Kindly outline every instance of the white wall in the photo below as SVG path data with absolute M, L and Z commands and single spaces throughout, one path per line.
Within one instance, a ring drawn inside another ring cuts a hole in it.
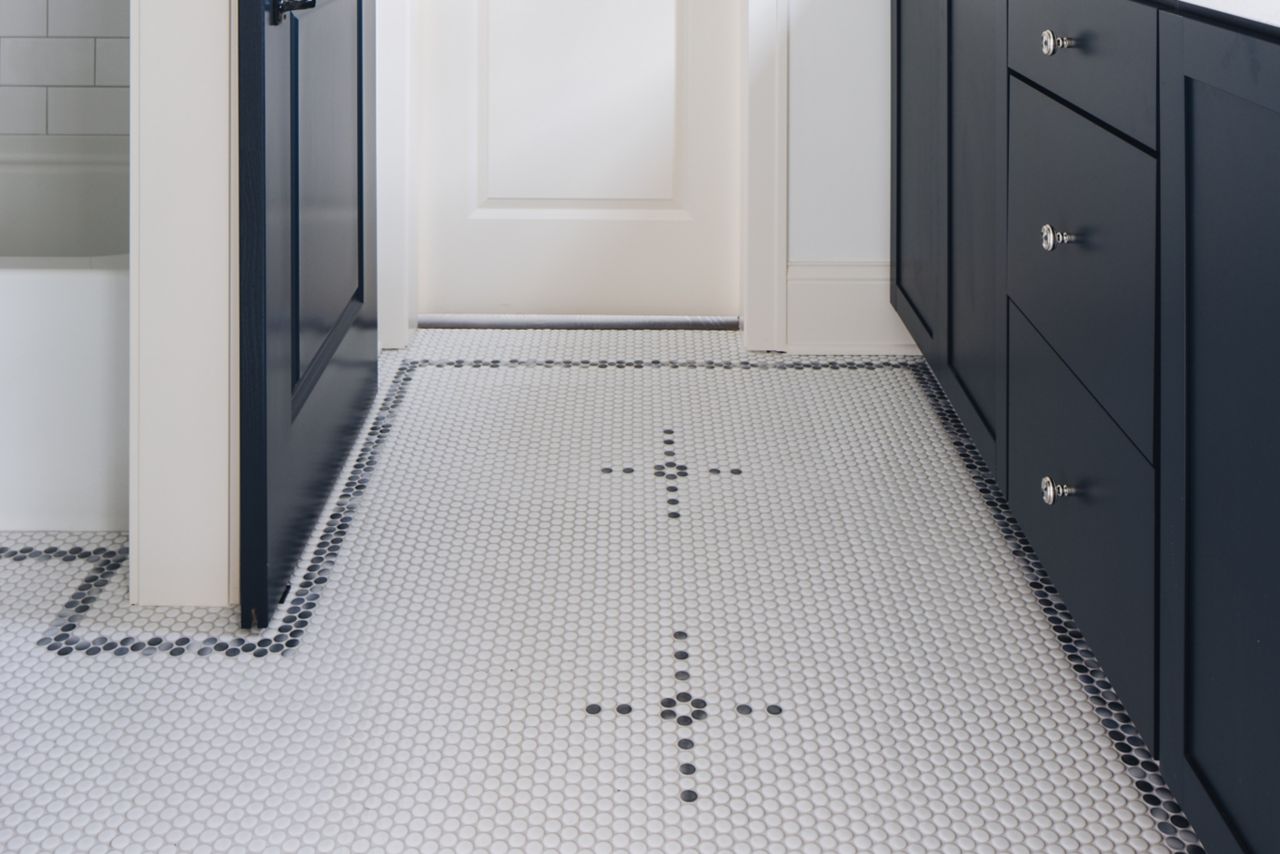
M 22 321 L 8 323 L 0 339 L 0 388 L 20 411 L 0 421 L 0 447 L 5 448 L 4 489 L 0 491 L 0 531 L 121 531 L 128 524 L 128 286 L 127 257 L 107 258 L 0 259 L 0 288 L 9 315 Z
M 234 3 L 132 0 L 133 36 L 131 303 L 131 597 L 137 604 L 221 606 L 232 601 L 236 566 L 234 469 L 238 428 L 236 409 L 237 256 L 238 242 L 234 105 Z
M 790 261 L 802 263 L 857 262 L 886 262 L 889 256 L 890 148 L 890 0 L 791 0 L 790 67 Z
M 790 0 L 789 101 L 789 266 L 786 303 L 786 350 L 887 353 L 914 352 L 914 345 L 889 305 L 890 184 L 890 0 Z
M 129 0 L 0 0 L 0 134 L 51 135 L 126 135 L 129 128 Z

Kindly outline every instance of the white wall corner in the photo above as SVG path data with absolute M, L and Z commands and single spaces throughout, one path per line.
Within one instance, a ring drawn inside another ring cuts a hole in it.
M 890 304 L 890 266 L 887 262 L 792 263 L 789 267 L 787 281 L 787 327 L 785 351 L 800 354 L 863 355 L 919 355 L 919 350 Z

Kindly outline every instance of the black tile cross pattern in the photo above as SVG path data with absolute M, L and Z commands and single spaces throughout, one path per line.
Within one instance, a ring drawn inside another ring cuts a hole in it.
M 681 478 L 688 478 L 690 474 L 689 465 L 676 461 L 676 430 L 669 428 L 663 430 L 664 461 L 653 465 L 653 476 L 665 481 L 665 508 L 668 518 L 675 520 L 683 518 L 685 512 L 681 510 L 680 484 Z M 727 468 L 713 467 L 708 470 L 709 476 L 741 476 L 744 471 L 740 468 Z M 617 473 L 625 475 L 636 474 L 636 468 L 628 466 L 620 468 L 604 467 L 600 471 L 607 476 Z
M 693 728 L 709 720 L 708 701 L 695 695 L 684 687 L 676 693 L 661 700 L 657 712 L 662 720 L 672 722 L 677 728 L 677 746 L 682 755 L 678 769 L 682 787 L 679 798 L 687 804 L 698 800 L 698 793 L 692 786 L 692 780 L 699 770 L 688 753 L 696 748 L 693 737 Z M 677 646 L 673 654 L 677 669 L 674 675 L 676 682 L 687 683 L 692 679 L 689 669 L 690 654 L 688 648 L 689 634 L 684 631 L 677 631 L 672 634 Z M 618 702 L 613 709 L 619 719 L 629 718 L 636 709 L 630 702 Z M 606 710 L 600 703 L 591 703 L 586 708 L 587 714 L 594 717 L 602 716 Z M 739 703 L 733 707 L 739 715 L 751 715 L 756 710 L 748 703 Z M 768 704 L 765 710 L 769 716 L 782 716 L 783 708 L 777 704 Z

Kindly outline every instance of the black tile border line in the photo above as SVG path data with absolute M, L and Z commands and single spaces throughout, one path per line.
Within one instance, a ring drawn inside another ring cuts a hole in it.
M 1170 851 L 1206 854 L 1179 801 L 1163 780 L 1160 767 L 1125 708 L 1080 629 L 1012 513 L 991 472 L 931 369 L 923 364 L 913 373 L 937 415 L 1017 562 L 1059 644 L 1123 765 Z
M 58 613 L 46 634 L 36 644 L 62 657 L 78 651 L 88 656 L 138 654 L 177 657 L 186 655 L 264 658 L 276 654 L 287 655 L 301 644 L 349 528 L 377 461 L 377 452 L 390 433 L 392 417 L 404 399 L 406 388 L 413 372 L 410 366 L 401 364 L 382 396 L 358 452 L 343 467 L 348 473 L 307 564 L 296 571 L 286 594 L 289 604 L 275 626 L 262 630 L 256 640 L 250 635 L 226 639 L 206 636 L 201 640 L 184 636 L 173 640 L 159 636 L 112 639 L 104 636 L 84 638 L 77 631 L 97 599 L 96 593 L 114 580 L 128 555 L 128 547 L 119 550 L 49 547 L 42 549 L 0 547 L 0 560 L 88 560 L 91 567 Z
M 928 364 L 920 357 L 865 357 L 851 360 L 755 362 L 702 360 L 406 359 L 397 368 L 306 568 L 290 589 L 291 600 L 279 627 L 265 630 L 257 643 L 241 637 L 228 642 L 208 637 L 198 645 L 190 637 L 171 641 L 161 638 L 87 641 L 74 632 L 96 599 L 92 592 L 109 584 L 127 559 L 128 550 L 0 548 L 0 560 L 54 559 L 91 561 L 91 569 L 60 612 L 49 635 L 37 643 L 62 657 L 78 650 L 91 657 L 102 653 L 182 656 L 193 649 L 199 657 L 218 653 L 231 657 L 287 654 L 300 644 L 341 547 L 378 460 L 377 451 L 390 434 L 394 415 L 405 399 L 408 386 L 418 368 L 689 368 L 779 370 L 906 370 L 913 375 L 1009 547 L 1093 709 L 1170 851 L 1204 854 L 1204 850 L 1179 802 L 1163 781 L 1160 768 L 1013 515 L 992 474 Z

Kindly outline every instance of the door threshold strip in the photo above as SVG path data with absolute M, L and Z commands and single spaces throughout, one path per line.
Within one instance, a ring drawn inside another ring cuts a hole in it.
M 573 315 L 495 314 L 423 314 L 418 317 L 418 327 L 424 329 L 583 330 L 689 331 L 739 331 L 740 318 L 722 316 Z

